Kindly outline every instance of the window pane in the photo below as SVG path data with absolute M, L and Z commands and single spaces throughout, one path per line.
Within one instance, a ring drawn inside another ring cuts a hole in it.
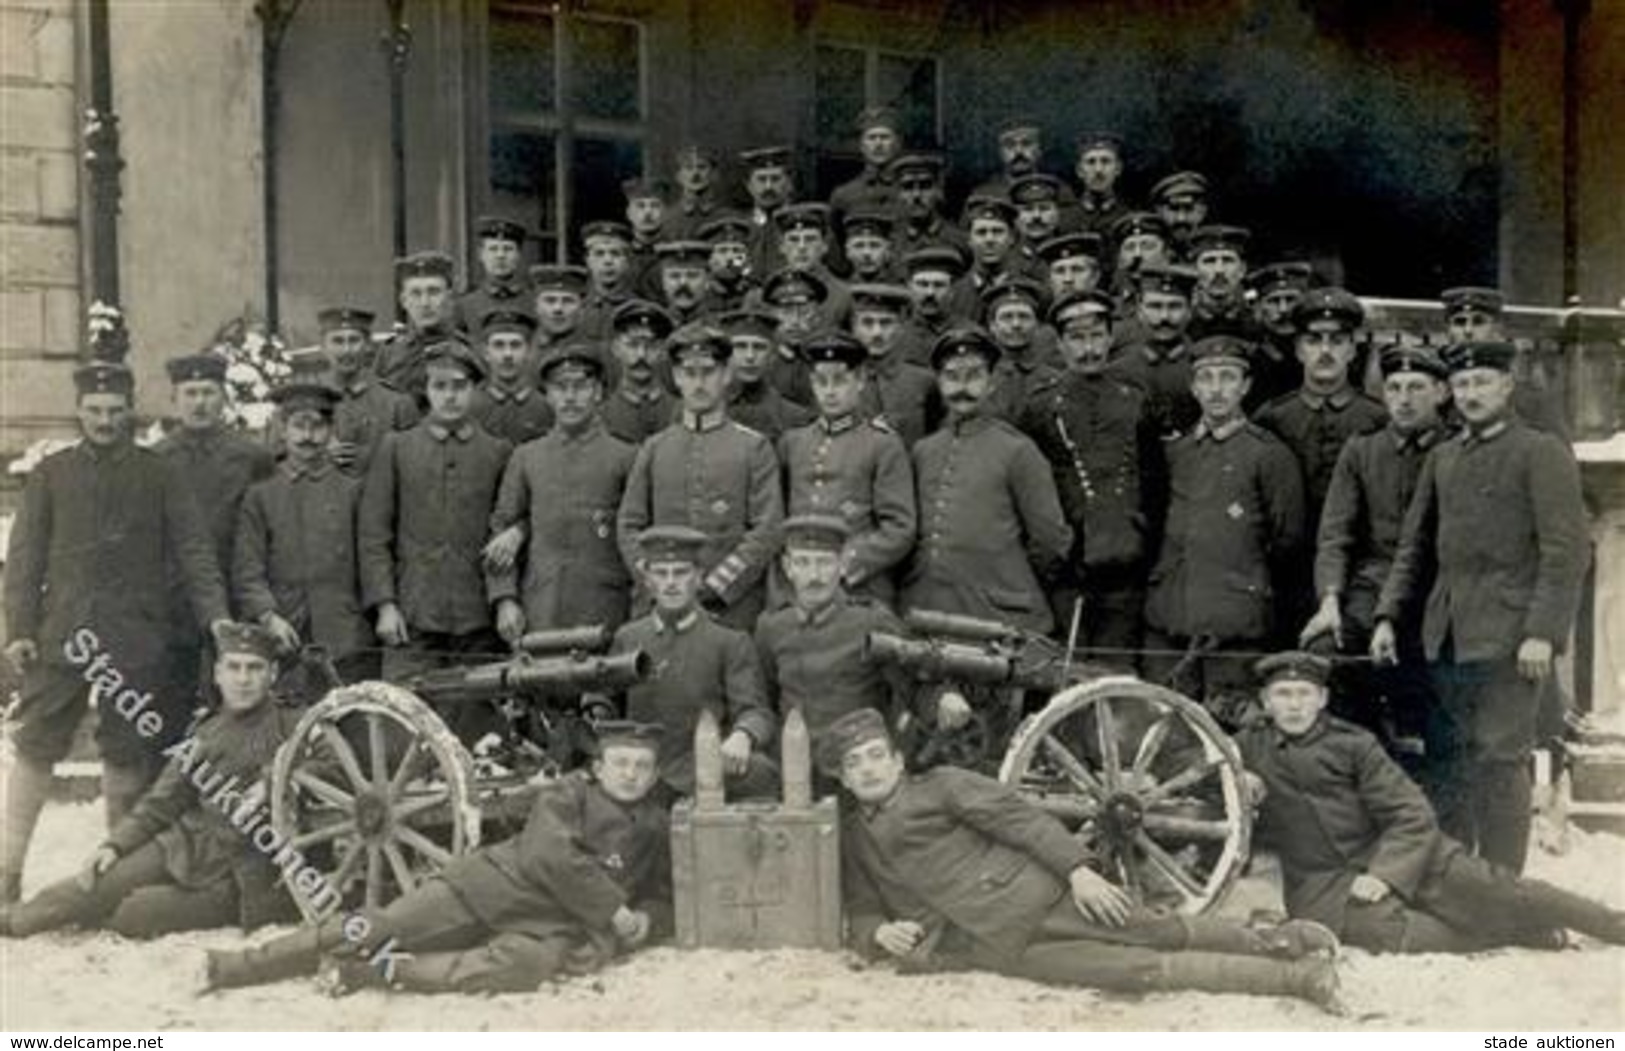
M 549 135 L 524 132 L 494 131 L 491 140 L 490 167 L 491 184 L 488 204 L 482 210 L 519 219 L 539 232 L 554 230 L 557 224 L 557 203 L 554 191 L 554 138 Z
M 490 28 L 489 98 L 493 114 L 550 112 L 555 108 L 553 52 L 554 48 L 553 19 L 546 14 L 492 8 Z
M 855 149 L 854 121 L 865 105 L 865 54 L 862 50 L 826 45 L 816 47 L 815 66 L 815 136 L 819 147 Z
M 642 171 L 642 146 L 637 141 L 582 138 L 574 140 L 574 155 L 571 175 L 573 196 L 571 246 L 576 244 L 576 233 L 583 223 L 605 219 L 624 219 L 625 202 L 621 189 L 622 182 Z
M 635 120 L 641 116 L 639 27 L 632 23 L 576 17 L 568 22 L 572 37 L 571 100 L 577 115 L 604 119 Z
M 937 62 L 934 58 L 881 53 L 878 58 L 876 103 L 894 106 L 902 117 L 904 141 L 915 147 L 936 146 L 937 122 Z

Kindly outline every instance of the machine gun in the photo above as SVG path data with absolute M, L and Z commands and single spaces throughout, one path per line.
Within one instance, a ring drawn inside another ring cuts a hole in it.
M 960 691 L 972 705 L 973 721 L 958 730 L 943 732 L 939 727 L 905 726 L 905 748 L 920 766 L 942 763 L 982 769 L 994 761 L 1023 713 L 1028 693 L 1049 696 L 1075 681 L 1061 648 L 1048 639 L 1001 622 L 938 611 L 918 610 L 908 613 L 904 624 L 919 635 L 910 637 L 872 631 L 865 638 L 866 658 L 905 670 L 915 681 Z

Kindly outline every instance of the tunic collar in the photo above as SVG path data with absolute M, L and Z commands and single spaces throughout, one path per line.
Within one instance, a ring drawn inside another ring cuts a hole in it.
M 510 401 L 518 405 L 526 403 L 535 393 L 535 388 L 522 384 L 517 387 L 506 387 L 493 380 L 485 385 L 485 392 L 494 402 L 501 403 Z
M 719 408 L 703 413 L 695 413 L 685 408 L 682 414 L 683 425 L 687 430 L 698 433 L 705 433 L 719 429 L 727 422 L 728 418 L 725 409 Z
M 594 414 L 579 431 L 572 433 L 561 426 L 555 427 L 552 433 L 557 435 L 559 440 L 567 444 L 583 444 L 598 436 L 604 429 L 604 424 L 600 415 Z
M 524 287 L 522 282 L 517 276 L 505 278 L 488 278 L 485 283 L 484 290 L 492 299 L 503 300 L 515 298 L 523 294 Z
M 1154 365 L 1183 359 L 1187 351 L 1187 344 L 1183 341 L 1170 347 L 1161 346 L 1151 342 L 1146 342 L 1142 347 L 1142 351 L 1147 361 Z
M 662 635 L 669 633 L 678 634 L 683 634 L 692 629 L 699 619 L 700 613 L 698 607 L 690 610 L 674 622 L 669 622 L 659 610 L 652 611 L 651 615 L 656 633 Z
M 826 434 L 833 435 L 838 435 L 850 430 L 857 425 L 857 417 L 855 413 L 848 413 L 839 417 L 833 418 L 820 415 L 818 423 Z
M 1391 423 L 1388 428 L 1396 449 L 1403 451 L 1410 449 L 1425 451 L 1437 442 L 1441 432 L 1437 425 L 1415 432 L 1405 433 Z
M 426 426 L 429 433 L 438 441 L 444 443 L 454 437 L 460 442 L 466 443 L 472 438 L 475 428 L 471 422 L 464 421 L 455 428 L 449 428 L 442 424 L 435 422 L 427 422 Z
M 282 466 L 283 471 L 290 480 L 297 481 L 317 481 L 325 477 L 332 469 L 332 463 L 325 455 L 312 463 L 308 464 L 301 464 L 290 458 L 284 460 Z
M 966 418 L 953 420 L 950 425 L 952 432 L 955 436 L 970 436 L 978 433 L 990 424 L 992 417 L 978 410 L 977 413 Z
M 618 396 L 634 406 L 655 403 L 663 399 L 665 395 L 664 391 L 656 384 L 640 388 L 624 384 L 617 389 Z
M 1198 423 L 1193 433 L 1196 441 L 1211 440 L 1217 443 L 1222 443 L 1240 432 L 1248 424 L 1245 415 L 1239 415 L 1216 427 L 1211 426 L 1205 418 Z
M 1337 391 L 1324 395 L 1313 392 L 1307 387 L 1300 388 L 1299 395 L 1301 400 L 1313 410 L 1318 412 L 1324 410 L 1328 405 L 1332 410 L 1340 411 L 1348 407 L 1354 400 L 1355 393 L 1352 387 L 1346 385 Z
M 1475 428 L 1469 425 L 1463 428 L 1461 439 L 1463 443 L 1468 445 L 1486 443 L 1493 440 L 1506 432 L 1509 428 L 1509 421 L 1503 417 L 1481 428 Z
M 1270 733 L 1275 746 L 1281 749 L 1310 744 L 1324 736 L 1329 727 L 1329 719 L 1326 711 L 1318 714 L 1308 730 L 1296 736 L 1286 734 L 1272 723 L 1270 727 Z
M 847 607 L 847 603 L 844 595 L 838 593 L 834 599 L 823 607 L 810 612 L 806 611 L 799 606 L 792 606 L 798 624 L 805 626 L 819 627 L 828 623 Z

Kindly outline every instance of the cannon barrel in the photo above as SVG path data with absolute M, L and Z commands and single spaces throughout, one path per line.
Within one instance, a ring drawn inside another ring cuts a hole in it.
M 1021 630 L 1004 622 L 935 610 L 918 609 L 909 611 L 905 617 L 905 623 L 912 630 L 921 634 L 947 636 L 961 640 L 983 642 L 1019 640 L 1023 634 Z
M 541 688 L 584 691 L 618 689 L 643 681 L 653 671 L 653 661 L 645 651 L 633 650 L 615 655 L 568 655 L 544 657 L 521 656 L 512 660 L 468 667 L 437 670 L 408 678 L 402 685 L 425 700 L 433 702 L 477 701 L 501 698 L 515 693 Z
M 538 656 L 568 653 L 573 651 L 590 652 L 599 652 L 609 647 L 613 634 L 606 625 L 596 624 L 584 626 L 534 631 L 525 634 L 517 641 L 516 648 L 525 653 Z
M 869 658 L 901 667 L 928 681 L 956 680 L 993 685 L 1004 685 L 1012 682 L 1015 671 L 1014 663 L 1008 658 L 963 642 L 911 639 L 883 632 L 869 632 L 865 639 L 865 653 Z

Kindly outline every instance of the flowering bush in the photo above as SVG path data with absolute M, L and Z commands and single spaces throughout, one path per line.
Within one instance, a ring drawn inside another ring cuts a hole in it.
M 227 417 L 236 427 L 253 431 L 263 431 L 269 424 L 274 408 L 270 398 L 271 391 L 290 376 L 292 369 L 285 343 L 274 333 L 268 333 L 245 318 L 238 318 L 221 327 L 207 351 L 220 356 L 227 362 L 226 377 Z

